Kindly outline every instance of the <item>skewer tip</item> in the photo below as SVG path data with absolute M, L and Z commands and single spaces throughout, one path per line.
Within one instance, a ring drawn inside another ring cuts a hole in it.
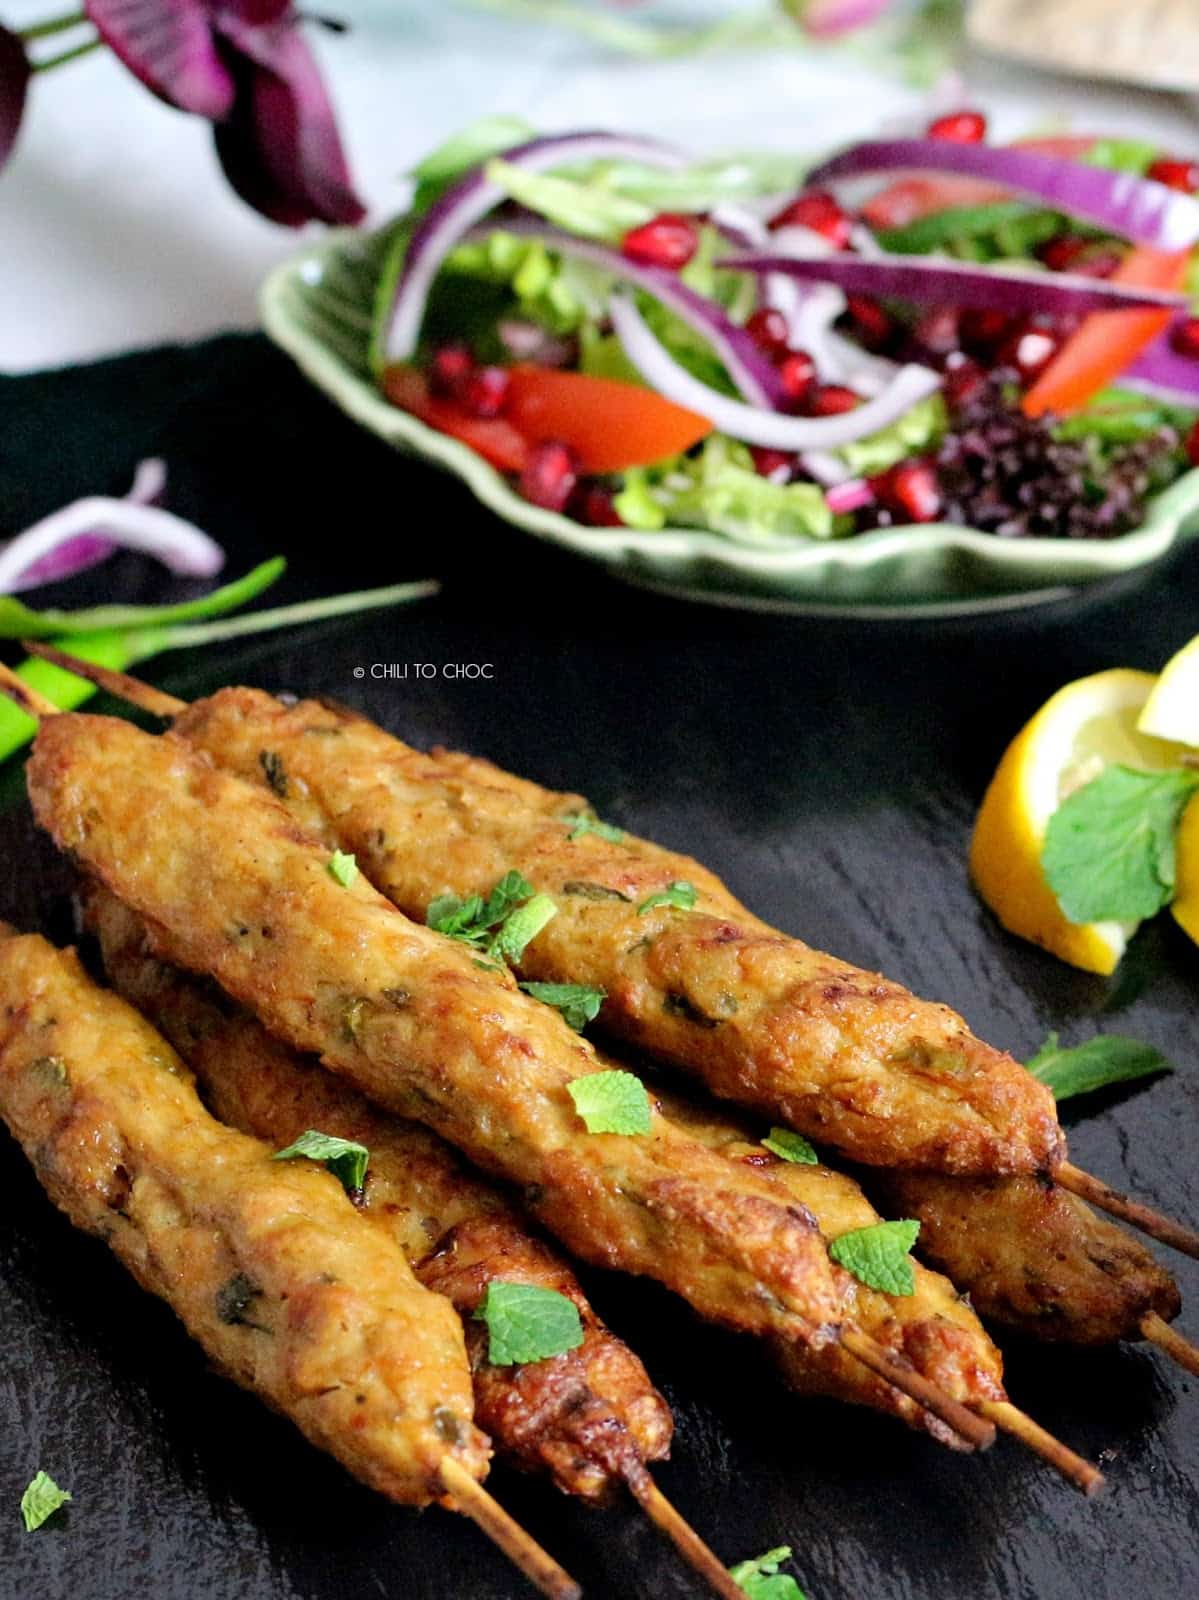
M 123 700 L 160 717 L 172 718 L 186 708 L 186 702 L 128 674 L 79 658 L 43 640 L 26 640 L 21 643 L 27 651 Z
M 976 1449 L 985 1450 L 993 1444 L 996 1434 L 994 1423 L 978 1415 L 954 1399 L 911 1365 L 903 1361 L 858 1328 L 841 1327 L 841 1345 L 871 1370 L 939 1419 Z
M 60 708 L 21 679 L 16 672 L 5 664 L 0 663 L 0 691 L 15 705 L 33 719 L 38 721 L 61 714 Z
M 628 1488 L 654 1524 L 672 1543 L 696 1573 L 705 1580 L 714 1593 L 726 1600 L 744 1600 L 744 1592 L 713 1552 L 665 1496 L 643 1466 L 626 1470 L 624 1477 Z
M 1140 1330 L 1144 1338 L 1159 1348 L 1183 1369 L 1194 1376 L 1199 1377 L 1199 1349 L 1156 1313 L 1147 1313 L 1140 1323 Z
M 1017 1407 L 1005 1400 L 983 1400 L 978 1405 L 979 1411 L 999 1428 L 1016 1438 L 1039 1455 L 1085 1495 L 1091 1497 L 1100 1492 L 1105 1484 L 1104 1476 L 1087 1460 L 1070 1449 Z
M 440 1464 L 441 1485 L 445 1492 L 443 1503 L 469 1517 L 497 1546 L 547 1600 L 581 1600 L 582 1589 L 569 1575 L 457 1460 L 448 1456 Z
M 1079 1197 L 1165 1244 L 1195 1259 L 1199 1259 L 1199 1231 L 1194 1230 L 1135 1200 L 1068 1162 L 1063 1162 L 1052 1175 L 1060 1185 Z

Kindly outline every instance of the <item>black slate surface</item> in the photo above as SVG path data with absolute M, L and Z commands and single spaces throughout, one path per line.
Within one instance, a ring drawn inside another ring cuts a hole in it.
M 1072 1043 L 1110 1028 L 1154 1041 L 1179 1063 L 1172 1079 L 1092 1099 L 1068 1115 L 1077 1162 L 1192 1222 L 1199 1218 L 1196 1146 L 1199 954 L 1167 921 L 1144 932 L 1114 983 L 1074 973 L 1003 935 L 970 893 L 962 867 L 972 814 L 1005 740 L 1061 681 L 1112 664 L 1153 667 L 1199 629 L 1199 552 L 1186 552 L 1142 583 L 1051 611 L 982 623 L 850 624 L 746 616 L 647 598 L 538 548 L 487 518 L 453 485 L 395 457 L 339 419 L 261 340 L 235 338 L 0 384 L 0 532 L 84 492 L 120 490 L 139 456 L 161 452 L 171 464 L 171 504 L 226 542 L 234 571 L 279 548 L 294 559 L 279 599 L 435 573 L 447 582 L 438 602 L 197 656 L 162 657 L 150 673 L 188 697 L 230 680 L 342 696 L 412 741 L 463 745 L 556 786 L 583 788 L 606 816 L 704 858 L 767 919 L 960 1008 L 983 1036 L 1027 1054 L 1055 1027 Z M 472 1528 L 435 1509 L 420 1516 L 393 1508 L 355 1484 L 251 1399 L 212 1375 L 166 1309 L 140 1293 L 99 1244 L 79 1237 L 49 1206 L 11 1140 L 0 1139 L 0 1595 L 90 1600 L 342 1600 L 346 1595 L 514 1600 L 526 1590 Z M 1167 1600 L 1199 1585 L 1197 1385 L 1144 1347 L 1081 1354 L 1006 1341 L 1012 1397 L 1108 1470 L 1108 1495 L 1087 1504 L 1011 1442 L 964 1460 L 867 1413 L 787 1397 L 754 1346 L 704 1329 L 653 1286 L 589 1276 L 598 1307 L 637 1347 L 676 1408 L 679 1436 L 660 1482 L 729 1561 L 789 1541 L 810 1600 Z M 491 1485 L 584 1583 L 589 1596 L 665 1600 L 697 1591 L 687 1572 L 631 1508 L 596 1515 L 500 1468 Z M 65 937 L 65 873 L 31 825 L 16 762 L 0 772 L 0 916 Z M 21 1532 L 16 1502 L 39 1465 L 75 1493 L 74 1505 L 36 1536 Z M 95 579 L 91 597 L 160 598 L 168 587 L 148 563 L 122 557 Z M 372 680 L 373 663 L 433 663 L 435 678 Z M 490 682 L 445 677 L 451 663 L 493 663 Z M 1199 1292 L 1199 1266 L 1174 1259 L 1185 1292 Z

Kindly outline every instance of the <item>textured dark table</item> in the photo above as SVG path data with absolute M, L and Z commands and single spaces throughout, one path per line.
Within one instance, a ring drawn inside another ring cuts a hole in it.
M 334 415 L 261 340 L 229 339 L 62 374 L 0 381 L 0 530 L 15 528 L 76 494 L 122 488 L 138 456 L 161 452 L 171 464 L 171 503 L 226 542 L 234 571 L 278 548 L 294 557 L 285 591 L 295 596 L 436 573 L 447 581 L 438 602 L 210 655 L 163 657 L 151 673 L 189 697 L 230 679 L 343 696 L 411 740 L 465 746 L 559 787 L 582 787 L 607 816 L 707 860 L 767 919 L 961 1009 L 984 1037 L 1026 1054 L 1054 1027 L 1073 1043 L 1107 1027 L 1154 1041 L 1179 1063 L 1175 1077 L 1095 1098 L 1069 1117 L 1077 1162 L 1183 1217 L 1199 1219 L 1196 1154 L 1199 953 L 1167 922 L 1144 933 L 1113 984 L 1073 973 L 1003 935 L 969 892 L 962 865 L 973 809 L 1006 739 L 1061 681 L 1114 663 L 1154 667 L 1199 628 L 1199 552 L 1191 551 L 1138 586 L 1053 611 L 983 623 L 861 625 L 751 617 L 647 598 L 533 546 L 483 515 L 455 486 L 393 456 Z M 417 1518 L 366 1492 L 250 1399 L 212 1375 L 165 1308 L 142 1295 L 98 1244 L 79 1237 L 51 1209 L 10 1140 L 0 1136 L 0 1595 L 67 1600 L 343 1600 L 344 1595 L 517 1600 L 524 1588 L 473 1529 L 435 1510 Z M 786 1397 L 755 1348 L 702 1328 L 653 1286 L 591 1276 L 599 1308 L 635 1343 L 677 1410 L 678 1441 L 660 1482 L 730 1561 L 789 1541 L 811 1600 L 1175 1600 L 1199 1588 L 1197 1386 L 1143 1347 L 1083 1354 L 1007 1342 L 1012 1397 L 1109 1471 L 1108 1495 L 1087 1504 L 1009 1441 L 979 1459 L 959 1459 L 867 1413 Z M 497 1469 L 492 1485 L 596 1597 L 670 1598 L 695 1592 L 689 1575 L 631 1509 L 590 1515 L 544 1487 Z M 0 773 L 0 915 L 65 937 L 65 872 L 32 828 L 16 763 Z M 35 1537 L 21 1532 L 16 1501 L 39 1464 L 75 1493 L 69 1512 Z M 372 662 L 494 663 L 494 681 L 371 681 Z M 148 564 L 121 558 L 99 580 L 108 592 L 142 600 L 163 592 Z M 1199 1295 L 1199 1266 L 1174 1260 L 1185 1291 Z

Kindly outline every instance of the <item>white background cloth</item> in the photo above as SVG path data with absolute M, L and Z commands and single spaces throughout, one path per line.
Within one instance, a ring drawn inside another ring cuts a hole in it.
M 219 170 L 206 126 L 159 103 L 105 50 L 34 80 L 17 152 L 0 179 L 0 370 L 15 371 L 76 362 L 117 351 L 255 324 L 255 288 L 269 267 L 296 248 L 296 235 L 260 220 L 231 193 Z M 544 130 L 593 126 L 665 134 L 705 152 L 751 147 L 788 147 L 815 152 L 923 111 L 925 94 L 842 53 L 803 49 L 645 61 L 618 56 L 568 32 L 514 23 L 446 0 L 316 0 L 311 7 L 346 19 L 353 32 L 339 38 L 308 28 L 333 93 L 361 193 L 377 217 L 397 208 L 405 169 L 456 127 L 485 112 L 517 112 Z M 1002 136 L 1054 122 L 1083 129 L 1156 135 L 1181 154 L 1199 151 L 1199 120 L 1181 99 L 1066 81 L 974 59 L 965 63 L 968 100 L 985 108 Z M 61 0 L 0 0 L 0 17 L 18 28 L 63 9 Z M 711 15 L 751 0 L 696 0 L 666 8 L 670 17 Z M 623 16 L 661 17 L 664 7 L 653 5 Z

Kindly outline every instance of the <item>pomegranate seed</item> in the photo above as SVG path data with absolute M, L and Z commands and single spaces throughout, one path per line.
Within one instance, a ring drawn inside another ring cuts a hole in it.
M 1171 336 L 1171 343 L 1178 352 L 1193 359 L 1199 359 L 1199 317 L 1189 317 L 1175 324 Z
M 1046 266 L 1055 271 L 1074 271 L 1074 263 L 1089 247 L 1089 241 L 1073 235 L 1062 234 L 1048 241 L 1038 250 L 1039 257 Z
M 779 357 L 786 352 L 789 331 L 786 317 L 775 308 L 762 307 L 752 313 L 745 325 L 746 330 L 759 348 L 769 355 Z
M 937 357 L 947 357 L 958 349 L 960 342 L 959 314 L 954 308 L 947 307 L 937 309 L 925 314 L 914 327 L 913 336 L 918 348 Z
M 1193 426 L 1185 442 L 1185 447 L 1188 457 L 1192 464 L 1199 466 L 1199 420 Z
M 611 492 L 600 484 L 592 482 L 578 485 L 570 500 L 570 512 L 578 520 L 590 526 L 623 526 L 622 520 L 615 509 Z
M 944 396 L 951 410 L 957 410 L 965 406 L 980 393 L 986 382 L 985 373 L 979 364 L 957 351 L 947 359 L 943 387 Z
M 779 366 L 779 378 L 784 393 L 791 402 L 803 401 L 816 382 L 816 369 L 813 360 L 805 351 L 792 351 L 785 356 Z
M 927 128 L 927 136 L 932 139 L 960 143 L 979 143 L 985 139 L 987 128 L 986 118 L 978 111 L 965 110 L 937 117 Z
M 814 416 L 827 416 L 843 414 L 856 408 L 861 402 L 861 397 L 849 388 L 835 385 L 826 385 L 818 388 L 808 401 L 805 407 L 807 414 Z
M 789 476 L 795 470 L 796 458 L 792 453 L 767 447 L 749 446 L 756 472 L 763 477 L 769 477 L 786 469 Z
M 468 376 L 462 388 L 462 400 L 465 407 L 478 417 L 493 418 L 500 414 L 506 401 L 509 384 L 509 373 L 503 367 L 490 366 L 477 369 Z
M 964 312 L 961 319 L 961 332 L 963 345 L 986 352 L 1003 340 L 1010 328 L 1010 320 L 1003 312 L 987 309 L 977 309 Z
M 768 226 L 773 231 L 789 226 L 803 226 L 827 238 L 837 249 L 843 249 L 849 242 L 852 224 L 850 219 L 832 195 L 825 191 L 813 190 L 799 196 L 771 218 Z
M 1199 164 L 1182 160 L 1163 158 L 1153 162 L 1147 170 L 1147 177 L 1174 189 L 1189 193 L 1199 192 Z
M 914 523 L 933 522 L 941 512 L 943 500 L 934 465 L 928 459 L 916 457 L 901 462 L 869 482 L 879 501 L 894 514 Z
M 848 296 L 848 311 L 854 325 L 854 332 L 863 344 L 871 350 L 879 349 L 887 343 L 893 331 L 893 320 L 877 303 L 865 297 Z
M 566 445 L 558 441 L 545 441 L 535 446 L 519 479 L 519 491 L 525 499 L 536 505 L 552 510 L 562 511 L 569 500 L 577 482 L 578 475 L 574 455 Z
M 437 393 L 454 398 L 458 397 L 466 381 L 474 371 L 474 358 L 470 350 L 465 344 L 451 343 L 437 349 L 432 358 L 430 377 L 431 386 Z
M 622 239 L 621 250 L 626 257 L 640 264 L 679 270 L 692 259 L 698 247 L 698 232 L 692 221 L 682 215 L 662 213 L 646 223 L 629 231 Z
M 1033 324 L 1027 324 L 1016 330 L 999 350 L 998 364 L 1013 368 L 1022 380 L 1029 381 L 1040 373 L 1058 351 L 1061 341 L 1057 333 L 1047 328 Z

